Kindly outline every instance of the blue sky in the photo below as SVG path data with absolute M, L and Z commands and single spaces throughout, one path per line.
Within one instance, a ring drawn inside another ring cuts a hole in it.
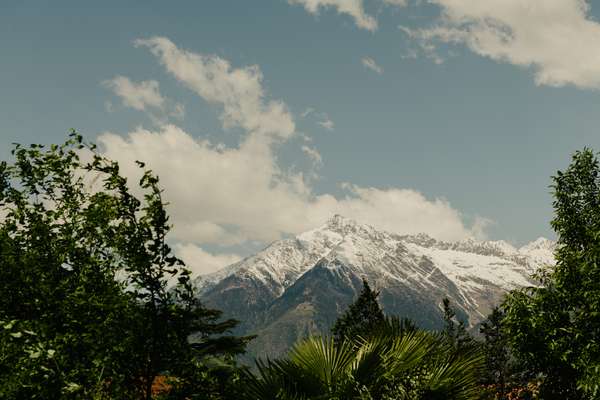
M 600 49 L 599 3 L 574 0 L 492 0 L 484 2 L 472 0 L 263 0 L 254 2 L 227 0 L 179 1 L 3 1 L 0 5 L 0 125 L 0 156 L 7 159 L 12 142 L 61 142 L 70 128 L 76 128 L 90 140 L 99 142 L 106 154 L 125 164 L 142 157 L 163 179 L 175 226 L 173 243 L 199 273 L 213 270 L 275 239 L 317 226 L 336 211 L 383 229 L 404 233 L 426 232 L 442 239 L 455 240 L 470 236 L 503 239 L 519 245 L 541 236 L 552 237 L 550 176 L 567 165 L 572 152 L 585 146 L 600 150 Z M 125 173 L 135 176 L 134 168 L 124 168 Z

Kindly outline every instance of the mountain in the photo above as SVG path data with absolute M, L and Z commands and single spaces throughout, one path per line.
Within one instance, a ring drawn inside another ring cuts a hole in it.
M 241 320 L 237 333 L 255 333 L 259 335 L 249 348 L 253 355 L 278 355 L 286 351 L 294 341 L 311 333 L 327 332 L 336 319 L 355 298 L 362 287 L 363 276 L 380 294 L 379 299 L 385 312 L 411 318 L 424 328 L 433 329 L 442 327 L 441 299 L 449 297 L 458 315 L 474 328 L 497 305 L 508 290 L 534 284 L 529 277 L 540 266 L 553 264 L 554 242 L 541 238 L 518 249 L 503 241 L 478 241 L 471 239 L 454 242 L 439 241 L 424 234 L 414 235 L 401 235 L 380 231 L 370 226 L 336 215 L 323 226 L 289 239 L 277 241 L 258 253 L 212 274 L 201 276 L 193 282 L 201 302 L 224 311 L 225 316 Z

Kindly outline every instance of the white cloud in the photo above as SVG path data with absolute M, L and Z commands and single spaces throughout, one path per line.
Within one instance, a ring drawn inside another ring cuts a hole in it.
M 181 120 L 185 117 L 185 107 L 183 104 L 179 103 L 175 103 L 172 110 L 168 112 L 170 113 L 168 115 Z
M 316 119 L 317 119 L 316 123 L 320 126 L 324 128 L 329 131 L 333 131 L 335 127 L 335 123 L 331 119 L 327 113 L 318 111 L 312 107 L 308 107 L 301 114 L 302 117 L 305 118 L 311 115 Z
M 460 212 L 451 206 L 449 202 L 443 198 L 428 199 L 418 191 L 410 189 L 391 188 L 383 189 L 371 187 L 362 187 L 350 184 L 344 184 L 349 194 L 345 197 L 338 200 L 336 205 L 330 205 L 337 213 L 372 225 L 380 229 L 403 234 L 413 234 L 425 232 L 436 238 L 444 240 L 456 240 L 468 237 L 481 237 L 485 234 L 481 229 L 481 225 L 477 219 L 477 231 L 465 226 Z
M 103 82 L 103 85 L 112 90 L 116 95 L 120 97 L 124 106 L 130 107 L 143 112 L 148 107 L 152 107 L 161 110 L 166 100 L 160 94 L 158 82 L 154 80 L 142 81 L 138 83 L 132 81 L 128 78 L 123 76 L 117 76 L 114 78 Z
M 176 255 L 186 263 L 187 268 L 191 270 L 193 277 L 214 272 L 224 267 L 239 261 L 241 257 L 235 254 L 211 254 L 200 247 L 190 243 L 182 244 L 180 243 L 175 245 L 173 249 Z
M 127 77 L 121 76 L 117 76 L 114 78 L 101 83 L 121 99 L 123 106 L 132 108 L 139 111 L 144 111 L 154 125 L 159 126 L 167 123 L 170 117 L 181 120 L 185 117 L 185 108 L 183 104 L 175 102 L 161 95 L 158 82 L 154 80 L 135 82 Z M 114 112 L 114 105 L 109 101 L 105 102 L 106 112 Z
M 221 119 L 225 128 L 238 126 L 254 134 L 275 138 L 284 139 L 292 135 L 295 130 L 293 118 L 286 105 L 280 101 L 264 101 L 265 94 L 262 85 L 263 76 L 258 66 L 249 66 L 242 68 L 232 68 L 229 62 L 215 55 L 206 55 L 189 52 L 180 49 L 168 39 L 163 37 L 155 37 L 148 39 L 139 39 L 134 42 L 136 46 L 148 47 L 172 75 L 208 102 L 221 105 L 223 109 Z
M 334 122 L 331 120 L 327 114 L 323 114 L 323 120 L 317 122 L 318 124 L 324 128 L 329 131 L 333 131 L 335 126 Z
M 373 58 L 369 57 L 362 57 L 361 61 L 364 67 L 373 71 L 380 75 L 384 72 L 383 68 L 379 66 Z
M 413 37 L 417 38 L 430 54 L 438 43 L 464 44 L 474 52 L 485 57 L 523 67 L 530 67 L 534 72 L 536 83 L 540 85 L 559 86 L 571 85 L 581 88 L 600 89 L 600 51 L 597 46 L 600 41 L 600 23 L 592 19 L 588 3 L 583 0 L 485 0 L 429 0 L 441 8 L 443 14 L 434 26 L 423 29 L 414 29 L 408 31 Z
M 321 8 L 335 8 L 339 14 L 346 14 L 352 17 L 359 28 L 365 29 L 371 31 L 375 31 L 377 28 L 377 22 L 375 18 L 367 14 L 364 9 L 363 0 L 288 0 L 288 4 L 296 4 L 303 5 L 306 11 L 314 15 L 318 15 Z
M 174 226 L 174 240 L 199 244 L 207 243 L 228 244 L 256 241 L 266 242 L 278 239 L 284 234 L 294 234 L 316 227 L 336 213 L 391 231 L 401 233 L 425 232 L 440 239 L 455 240 L 481 233 L 478 225 L 476 231 L 465 225 L 461 214 L 443 199 L 428 199 L 415 190 L 392 188 L 384 189 L 346 185 L 346 195 L 339 197 L 326 193 L 317 195 L 301 173 L 289 172 L 280 166 L 270 143 L 256 139 L 253 135 L 247 136 L 238 147 L 226 147 L 214 145 L 208 141 L 194 138 L 176 126 L 168 125 L 155 132 L 140 128 L 124 137 L 109 133 L 101 135 L 98 140 L 106 155 L 118 161 L 124 174 L 134 180 L 139 177 L 139 171 L 134 164 L 134 160 L 145 160 L 150 168 L 160 176 Z
M 279 143 L 291 139 L 294 129 L 293 119 L 284 102 L 265 102 L 261 73 L 257 66 L 233 70 L 227 61 L 214 56 L 204 56 L 180 50 L 167 39 L 156 38 L 142 43 L 150 47 L 169 71 L 205 99 L 223 107 L 222 118 L 225 126 L 238 125 L 246 130 L 237 144 L 229 146 L 192 136 L 173 124 L 166 124 L 152 130 L 138 128 L 125 135 L 105 133 L 98 137 L 98 144 L 106 156 L 119 162 L 121 172 L 133 182 L 139 179 L 141 173 L 134 160 L 141 160 L 160 177 L 174 229 L 172 238 L 198 269 L 204 271 L 219 267 L 236 255 L 210 255 L 201 249 L 190 247 L 211 244 L 230 245 L 259 242 L 264 243 L 317 227 L 336 213 L 385 230 L 401 233 L 425 232 L 440 239 L 453 240 L 482 234 L 482 225 L 467 226 L 463 221 L 463 216 L 444 199 L 429 199 L 416 191 L 408 189 L 363 187 L 346 184 L 342 196 L 316 192 L 312 185 L 313 171 L 304 172 L 282 165 L 276 153 Z M 313 168 L 319 167 L 322 162 L 321 154 L 312 146 L 303 145 L 301 150 L 313 160 Z
M 321 154 L 313 147 L 311 147 L 306 145 L 302 145 L 301 150 L 313 161 L 314 165 L 319 166 L 323 163 Z
M 315 109 L 311 107 L 309 107 L 304 110 L 301 115 L 304 119 L 305 118 L 314 112 L 315 112 Z
M 307 189 L 302 174 L 289 173 L 279 167 L 270 142 L 254 135 L 249 135 L 236 147 L 229 147 L 195 139 L 174 125 L 167 125 L 155 132 L 139 128 L 125 137 L 113 134 L 102 134 L 98 141 L 104 148 L 108 156 L 120 162 L 123 173 L 136 179 L 139 174 L 133 163 L 136 159 L 148 161 L 148 166 L 160 175 L 166 198 L 171 204 L 169 209 L 175 225 L 175 237 L 180 240 L 196 241 L 202 243 L 240 242 L 246 240 L 270 241 L 278 238 L 280 234 L 287 232 L 295 219 L 300 218 Z

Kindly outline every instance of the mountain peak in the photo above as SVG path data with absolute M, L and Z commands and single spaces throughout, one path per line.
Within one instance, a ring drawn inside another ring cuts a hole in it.
M 524 252 L 528 252 L 536 250 L 549 250 L 553 251 L 556 246 L 556 242 L 549 239 L 543 237 L 539 237 L 539 238 L 527 244 L 520 248 L 520 251 Z
M 345 228 L 350 227 L 355 227 L 360 224 L 354 220 L 343 216 L 339 214 L 335 214 L 327 220 L 325 224 L 326 227 L 333 229 Z
M 336 213 L 319 227 L 273 243 L 268 247 L 228 268 L 217 276 L 194 282 L 202 302 L 226 311 L 231 317 L 244 321 L 239 329 L 245 333 L 262 332 L 267 339 L 255 348 L 259 353 L 272 352 L 279 354 L 287 351 L 292 342 L 308 332 L 316 334 L 327 332 L 341 311 L 351 303 L 360 287 L 360 278 L 365 277 L 381 291 L 381 301 L 386 313 L 400 315 L 412 318 L 423 327 L 438 329 L 443 322 L 438 307 L 440 299 L 447 296 L 455 305 L 457 311 L 474 326 L 485 317 L 509 290 L 534 284 L 529 275 L 541 266 L 553 264 L 552 242 L 546 239 L 539 239 L 518 250 L 505 241 L 480 241 L 473 239 L 449 242 L 434 239 L 426 234 L 403 235 L 377 229 Z
M 317 229 L 322 232 L 324 231 L 336 234 L 346 238 L 349 235 L 355 235 L 363 237 L 379 237 L 386 232 L 380 231 L 370 225 L 361 223 L 353 219 L 345 217 L 339 214 L 335 214 L 320 228 Z

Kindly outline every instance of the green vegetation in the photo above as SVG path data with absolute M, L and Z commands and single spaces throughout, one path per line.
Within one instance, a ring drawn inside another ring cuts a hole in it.
M 228 334 L 238 321 L 221 319 L 221 311 L 206 308 L 194 297 L 188 269 L 172 253 L 166 238 L 170 228 L 158 179 L 139 162 L 141 179 L 134 185 L 119 174 L 119 165 L 102 157 L 75 132 L 64 145 L 19 147 L 13 149 L 14 163 L 0 162 L 0 399 L 324 399 L 365 399 L 380 400 L 403 399 L 600 399 L 600 168 L 596 156 L 588 148 L 574 154 L 571 165 L 553 178 L 555 219 L 551 223 L 558 236 L 557 265 L 538 272 L 539 285 L 512 291 L 479 327 L 481 337 L 472 337 L 463 321 L 458 320 L 448 298 L 442 301 L 445 328 L 438 333 L 421 330 L 408 320 L 384 315 L 375 292 L 364 279 L 361 294 L 333 326 L 330 337 L 310 337 L 297 343 L 285 358 L 274 360 L 258 360 L 255 372 L 236 365 L 236 355 L 243 353 L 250 338 Z
M 574 154 L 571 165 L 553 178 L 555 219 L 551 223 L 558 235 L 557 262 L 555 267 L 539 273 L 540 286 L 516 291 L 510 294 L 504 306 L 506 313 L 504 323 L 508 340 L 517 358 L 527 369 L 531 376 L 539 376 L 542 381 L 540 389 L 542 398 L 581 399 L 600 399 L 600 171 L 597 159 L 591 150 L 585 149 Z
M 402 330 L 391 334 L 374 333 L 367 337 L 361 337 L 336 343 L 333 339 L 309 338 L 295 345 L 287 358 L 275 361 L 259 362 L 259 377 L 250 376 L 250 398 L 255 399 L 434 399 L 478 399 L 477 377 L 482 364 L 482 357 L 476 352 L 458 354 L 437 334 L 420 330 Z
M 443 308 L 444 327 L 442 331 L 442 334 L 451 346 L 458 352 L 467 351 L 476 348 L 477 344 L 473 338 L 468 332 L 464 321 L 457 318 L 455 311 L 452 309 L 449 298 L 444 298 L 442 302 Z
M 235 321 L 218 322 L 220 312 L 202 307 L 193 295 L 189 274 L 180 260 L 173 256 L 166 241 L 169 225 L 157 179 L 150 171 L 141 171 L 141 178 L 135 190 L 141 194 L 141 200 L 134 196 L 115 162 L 103 158 L 75 132 L 63 146 L 52 145 L 48 150 L 38 144 L 25 148 L 17 145 L 13 151 L 15 163 L 0 163 L 0 205 L 4 214 L 0 227 L 0 399 L 129 399 L 151 399 L 153 381 L 162 374 L 178 378 L 172 384 L 182 393 L 188 387 L 214 381 L 203 361 L 222 354 L 233 354 L 243 351 L 246 339 L 219 335 L 236 325 Z M 187 340 L 193 332 L 198 339 L 194 342 Z
M 332 329 L 332 334 L 336 341 L 342 341 L 345 339 L 366 335 L 376 326 L 382 323 L 384 319 L 384 315 L 377 300 L 379 293 L 372 290 L 367 281 L 363 277 L 363 288 L 359 296 L 354 303 L 350 305 L 347 311 L 340 317 L 336 321 Z
M 367 281 L 363 279 L 363 289 L 355 301 L 333 326 L 331 338 L 312 337 L 297 343 L 286 358 L 273 361 L 257 361 L 258 376 L 248 374 L 250 399 L 366 399 L 478 399 L 478 379 L 483 363 L 483 357 L 476 347 L 456 349 L 453 342 L 442 334 L 418 329 L 410 320 L 384 316 L 377 300 L 378 293 L 372 290 Z

